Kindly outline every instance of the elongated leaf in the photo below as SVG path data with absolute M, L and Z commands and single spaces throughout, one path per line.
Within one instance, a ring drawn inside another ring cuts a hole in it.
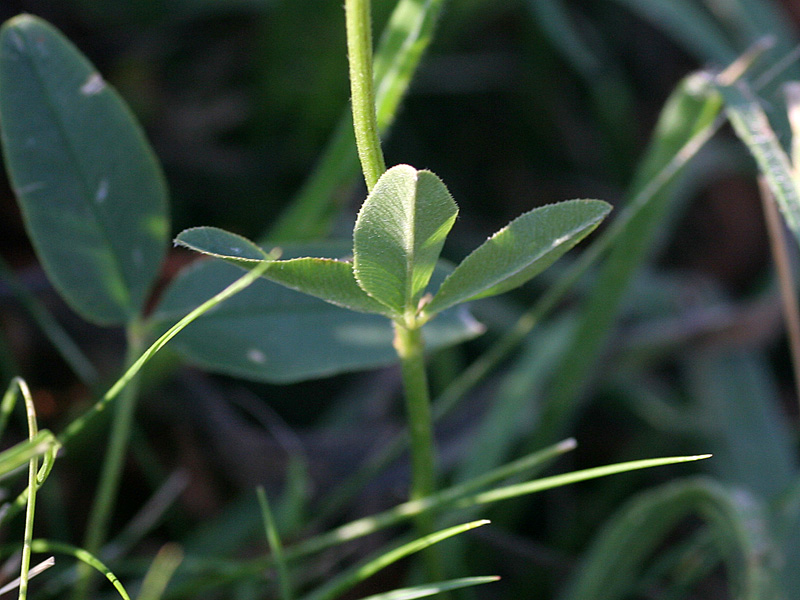
M 740 139 L 747 145 L 776 200 L 787 225 L 800 243 L 800 192 L 796 183 L 789 158 L 779 142 L 760 104 L 744 82 L 739 82 L 733 85 L 718 87 L 724 101 L 729 119 Z
M 334 577 L 310 594 L 306 595 L 303 600 L 333 600 L 362 581 L 401 559 L 423 550 L 435 544 L 475 528 L 488 524 L 488 520 L 483 519 L 448 528 L 409 542 L 387 552 L 383 552 L 375 558 L 370 558 Z
M 576 577 L 562 596 L 562 600 L 626 599 L 633 593 L 637 575 L 642 565 L 681 520 L 690 515 L 697 515 L 707 522 L 718 542 L 720 555 L 728 564 L 727 571 L 732 597 L 748 600 L 778 599 L 773 561 L 770 551 L 774 548 L 767 529 L 767 518 L 759 503 L 743 491 L 727 489 L 706 478 L 695 478 L 672 483 L 638 496 L 621 509 L 596 539 Z
M 173 342 L 174 347 L 190 361 L 207 369 L 259 381 L 288 382 L 322 377 L 342 372 L 368 369 L 391 364 L 398 359 L 392 345 L 393 334 L 390 321 L 383 316 L 350 311 L 260 278 L 248 288 L 187 328 Z M 221 261 L 200 261 L 180 274 L 165 293 L 154 317 L 158 323 L 167 324 L 237 277 L 240 269 Z M 446 312 L 423 328 L 427 347 L 431 349 L 444 347 L 478 335 L 483 329 L 464 310 Z
M 407 165 L 398 165 L 385 172 L 380 178 L 359 212 L 354 231 L 354 272 L 359 285 L 371 296 L 398 314 L 415 311 L 418 302 L 429 281 L 445 239 L 456 219 L 458 208 L 441 180 L 429 171 L 419 171 Z
M 573 200 L 538 208 L 522 215 L 500 230 L 463 260 L 441 286 L 426 310 L 431 313 L 435 313 L 459 303 L 495 295 L 518 287 L 541 272 L 595 229 L 612 208 L 607 203 L 595 200 Z
M 66 301 L 87 320 L 110 325 L 125 323 L 139 313 L 162 260 L 168 238 L 167 193 L 161 171 L 141 131 L 123 101 L 70 42 L 48 23 L 27 14 L 7 21 L 0 33 L 0 122 L 7 168 L 22 210 L 26 228 L 46 272 Z
M 367 597 L 362 600 L 414 600 L 435 595 L 445 592 L 497 581 L 501 578 L 494 576 L 477 576 L 426 584 L 407 588 L 403 588 Z
M 302 293 L 311 295 L 336 305 L 360 312 L 391 315 L 389 309 L 369 296 L 358 285 L 354 276 L 352 263 L 345 261 L 327 258 L 302 257 L 283 261 L 275 261 L 263 277 Z M 257 245 L 243 237 L 214 227 L 199 227 L 183 231 L 176 239 L 176 243 L 193 250 L 228 261 L 246 269 L 251 269 L 267 259 L 267 254 Z

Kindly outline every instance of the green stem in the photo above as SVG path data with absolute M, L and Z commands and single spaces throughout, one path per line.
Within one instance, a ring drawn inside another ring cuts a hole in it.
M 411 444 L 412 478 L 410 497 L 413 500 L 428 496 L 435 491 L 435 447 L 428 384 L 424 361 L 424 346 L 421 329 L 410 329 L 395 323 L 395 347 L 400 358 Z
M 371 191 L 378 179 L 386 169 L 379 138 L 376 113 L 372 61 L 372 45 L 370 0 L 345 0 L 347 43 L 354 129 L 359 156 L 368 190 Z
M 394 345 L 400 359 L 409 433 L 411 442 L 411 475 L 410 500 L 415 501 L 430 496 L 435 492 L 436 482 L 435 464 L 436 458 L 433 424 L 427 377 L 424 360 L 424 344 L 421 328 L 407 328 L 395 322 L 395 334 Z M 444 570 L 439 552 L 433 547 L 422 553 L 427 576 L 434 581 L 442 578 Z M 435 531 L 435 515 L 431 512 L 424 512 L 416 517 L 415 522 L 418 536 L 423 537 Z
M 25 600 L 27 596 L 28 584 L 30 567 L 31 545 L 33 534 L 38 468 L 38 458 L 32 458 L 29 464 L 28 500 L 27 505 L 21 562 L 21 569 L 18 600 Z M 23 380 L 17 379 L 25 404 L 29 433 L 29 439 L 34 439 L 38 432 L 37 420 L 33 400 L 27 385 Z
M 138 378 L 132 380 L 121 392 L 114 411 L 108 445 L 104 460 L 98 489 L 91 509 L 83 546 L 88 553 L 94 556 L 99 555 L 99 551 L 106 538 L 108 525 L 117 499 L 120 481 L 131 433 L 138 395 Z M 143 339 L 139 322 L 134 322 L 128 328 L 128 348 L 126 366 L 130 366 L 144 350 Z M 77 600 L 81 600 L 89 597 L 92 569 L 87 565 L 82 563 L 78 580 L 73 597 Z

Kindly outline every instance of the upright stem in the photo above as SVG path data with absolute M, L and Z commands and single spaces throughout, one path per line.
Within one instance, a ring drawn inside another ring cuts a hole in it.
M 402 374 L 411 444 L 412 479 L 410 498 L 414 500 L 430 495 L 435 491 L 435 447 L 428 384 L 424 361 L 424 346 L 420 329 L 409 329 L 395 323 L 395 346 L 401 361 Z
M 378 131 L 375 103 L 372 57 L 372 45 L 370 0 L 345 0 L 347 43 L 354 129 L 359 156 L 368 190 L 371 191 L 378 179 L 386 169 Z
M 421 499 L 434 494 L 436 486 L 436 458 L 433 423 L 428 383 L 424 360 L 424 344 L 420 328 L 407 328 L 395 322 L 394 328 L 395 334 L 394 345 L 400 359 L 408 425 L 411 444 L 411 463 L 412 467 L 410 493 L 410 501 Z M 424 562 L 428 577 L 433 581 L 443 579 L 444 570 L 441 556 L 437 548 L 428 548 L 423 554 Z M 421 537 L 434 532 L 434 514 L 429 510 L 415 517 L 417 534 Z
M 107 536 L 107 529 L 119 491 L 119 484 L 128 447 L 138 395 L 138 378 L 134 378 L 120 393 L 113 415 L 107 450 L 104 459 L 99 484 L 89 516 L 83 547 L 90 555 L 97 556 Z M 128 346 L 126 367 L 130 366 L 142 352 L 143 342 L 138 322 L 134 322 L 128 328 Z M 90 596 L 92 569 L 82 563 L 79 567 L 79 578 L 73 597 L 77 600 L 84 600 Z

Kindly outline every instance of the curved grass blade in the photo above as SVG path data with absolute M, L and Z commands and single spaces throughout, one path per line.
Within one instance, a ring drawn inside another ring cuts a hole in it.
M 443 182 L 430 171 L 418 171 L 409 165 L 396 165 L 381 175 L 359 212 L 354 229 L 353 270 L 358 283 L 366 293 L 388 307 L 397 315 L 415 314 L 419 299 L 429 282 L 446 237 L 455 221 L 458 209 Z
M 626 599 L 633 591 L 637 573 L 654 550 L 667 539 L 671 530 L 686 517 L 696 515 L 702 518 L 713 532 L 720 556 L 727 564 L 727 572 L 732 596 L 744 600 L 759 600 L 778 597 L 771 553 L 773 545 L 768 532 L 767 518 L 759 504 L 741 490 L 730 490 L 706 478 L 696 478 L 668 484 L 638 496 L 621 509 L 603 529 L 591 547 L 578 574 L 561 596 L 561 600 L 593 600 L 601 597 L 605 600 Z
M 42 553 L 52 553 L 65 554 L 73 557 L 79 560 L 93 568 L 106 577 L 124 600 L 132 600 L 123 585 L 110 569 L 94 556 L 82 549 L 68 544 L 42 539 L 37 539 L 32 541 L 31 546 L 33 552 Z
M 518 217 L 491 237 L 462 261 L 443 283 L 425 309 L 429 313 L 433 314 L 459 303 L 499 294 L 518 287 L 540 273 L 595 229 L 612 208 L 607 203 L 595 200 L 573 200 L 536 208 Z
M 540 479 L 484 492 L 456 497 L 447 490 L 417 500 L 406 502 L 384 512 L 350 522 L 326 533 L 296 544 L 285 549 L 287 560 L 296 560 L 405 522 L 426 511 L 439 509 L 443 507 L 466 508 L 539 492 L 574 483 L 636 470 L 702 460 L 710 455 L 699 455 L 641 460 L 615 464 Z M 262 573 L 264 569 L 272 565 L 272 559 L 268 557 L 255 560 L 232 569 L 227 568 L 223 571 L 216 571 L 209 565 L 209 572 L 214 572 L 213 587 L 250 575 Z M 199 588 L 193 585 L 192 592 L 197 593 Z
M 345 524 L 327 533 L 308 540 L 286 549 L 287 558 L 293 559 L 308 555 L 345 542 L 362 537 L 405 521 L 423 512 L 449 506 L 463 508 L 487 504 L 540 492 L 580 482 L 637 470 L 703 460 L 711 455 L 692 456 L 672 457 L 631 461 L 587 469 L 497 488 L 487 491 L 456 496 L 446 490 L 418 500 L 409 501 L 381 513 Z
M 0 453 L 0 479 L 28 462 L 34 458 L 43 456 L 58 444 L 54 435 L 49 430 L 41 430 L 33 438 L 20 442 Z
M 167 192 L 162 173 L 144 135 L 118 94 L 107 84 L 82 54 L 51 25 L 31 15 L 22 15 L 9 20 L 0 31 L 0 118 L 6 162 L 13 188 L 19 200 L 28 233 L 47 274 L 67 303 L 87 320 L 104 325 L 125 324 L 140 313 L 165 252 L 168 233 Z

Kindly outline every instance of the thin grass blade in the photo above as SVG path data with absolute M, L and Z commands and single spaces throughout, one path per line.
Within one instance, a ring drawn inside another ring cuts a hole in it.
M 310 594 L 305 596 L 303 600 L 333 600 L 357 584 L 392 564 L 408 556 L 419 552 L 437 543 L 475 528 L 488 524 L 488 520 L 480 520 L 445 529 L 410 542 L 374 558 L 366 560 L 361 564 L 337 576 Z
M 137 600 L 160 600 L 163 596 L 172 577 L 180 565 L 183 559 L 183 552 L 177 545 L 171 544 L 165 544 L 156 555 L 142 582 L 142 585 Z
M 65 543 L 57 542 L 44 539 L 37 539 L 32 541 L 31 546 L 33 552 L 42 553 L 52 553 L 69 555 L 88 565 L 106 577 L 107 580 L 111 583 L 123 600 L 132 600 L 122 584 L 110 569 L 94 556 L 82 549 Z
M 293 596 L 291 579 L 283 550 L 283 545 L 278 531 L 274 519 L 264 488 L 260 485 L 256 490 L 266 536 L 277 570 L 280 590 L 282 600 L 292 600 Z
M 498 581 L 501 578 L 497 576 L 478 576 L 451 580 L 443 582 L 428 584 L 395 590 L 388 592 L 367 597 L 361 600 L 413 600 L 420 598 L 431 596 L 445 592 Z

